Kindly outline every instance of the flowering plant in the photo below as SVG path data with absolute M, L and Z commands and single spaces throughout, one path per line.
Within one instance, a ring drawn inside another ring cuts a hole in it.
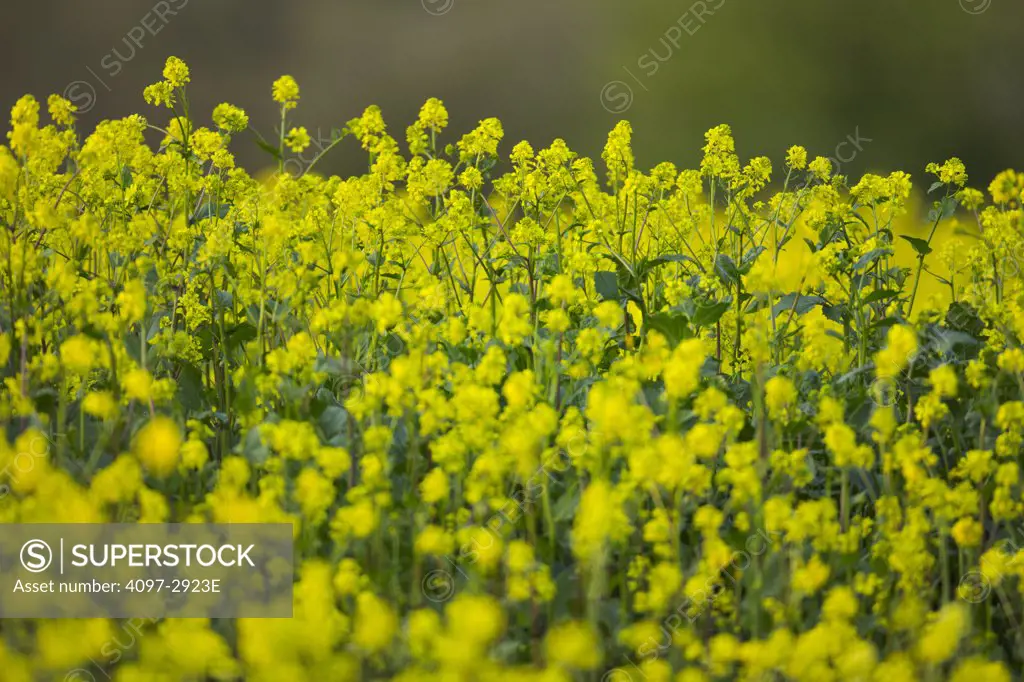
M 851 181 L 799 146 L 790 149 L 774 186 L 770 159 L 741 160 L 727 125 L 709 130 L 699 169 L 637 168 L 626 121 L 611 131 L 598 168 L 557 140 L 541 151 L 522 141 L 502 156 L 503 126 L 494 118 L 447 144 L 448 111 L 432 98 L 405 132 L 405 151 L 374 106 L 346 124 L 329 147 L 352 138 L 369 156 L 367 173 L 345 179 L 284 166 L 311 143 L 306 128 L 291 125 L 301 96 L 294 78 L 273 83 L 282 122 L 277 141 L 260 140 L 279 170 L 263 183 L 236 166 L 230 147 L 251 125 L 243 109 L 222 103 L 205 127 L 188 105 L 189 67 L 173 57 L 144 99 L 170 118 L 161 128 L 140 115 L 102 123 L 83 140 L 76 132 L 74 106 L 51 96 L 47 126 L 30 95 L 13 106 L 8 146 L 0 148 L 0 437 L 0 518 L 6 522 L 289 522 L 294 527 L 298 576 L 292 620 L 165 620 L 148 624 L 136 647 L 109 656 L 116 620 L 7 621 L 0 644 L 6 680 L 28 681 L 86 666 L 120 681 L 234 679 L 725 679 L 1007 679 L 1024 661 L 1020 630 L 1024 568 L 1015 533 L 1024 517 L 1019 466 L 1024 435 L 1024 284 L 1020 270 L 1023 174 L 1006 171 L 983 192 L 972 187 L 959 160 L 929 165 L 931 206 L 922 232 L 910 175 L 900 172 Z

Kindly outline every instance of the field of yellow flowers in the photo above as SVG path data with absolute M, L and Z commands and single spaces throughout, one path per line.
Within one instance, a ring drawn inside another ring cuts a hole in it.
M 311 141 L 305 129 L 292 126 L 300 87 L 288 76 L 272 85 L 282 118 L 279 137 L 261 141 L 280 171 L 260 182 L 235 165 L 230 147 L 250 129 L 246 113 L 227 103 L 209 119 L 188 107 L 188 66 L 171 57 L 160 81 L 145 90 L 150 113 L 102 123 L 83 141 L 70 102 L 53 96 L 44 125 L 38 101 L 26 95 L 12 108 L 8 147 L 0 147 L 0 518 L 4 522 L 290 522 L 294 526 L 297 578 L 292 619 L 159 620 L 131 626 L 116 620 L 8 620 L 0 622 L 0 679 L 10 682 L 56 679 L 155 682 L 186 680 L 680 680 L 1010 680 L 1024 664 L 1022 443 L 1024 439 L 1023 175 L 1007 170 L 980 192 L 957 159 L 930 166 L 915 188 L 908 173 L 833 178 L 830 162 L 793 146 L 779 171 L 764 157 L 741 161 L 727 125 L 709 131 L 699 169 L 635 168 L 628 122 L 615 125 L 598 165 L 556 140 L 543 150 L 522 141 L 501 155 L 502 125 L 494 118 L 445 143 L 448 115 L 440 100 L 428 100 L 400 143 L 389 133 L 376 106 L 348 123 L 331 144 L 361 145 L 370 163 L 365 175 L 343 178 L 283 170 Z M 921 225 L 908 225 L 925 195 L 931 209 Z

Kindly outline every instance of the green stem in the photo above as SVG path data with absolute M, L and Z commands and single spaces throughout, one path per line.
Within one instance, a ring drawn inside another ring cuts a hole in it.
M 921 278 L 926 253 L 918 253 L 918 264 L 914 284 L 907 311 L 908 317 L 912 312 L 913 308 Z M 939 211 L 937 216 L 929 234 L 926 244 L 930 246 L 930 244 L 935 234 L 943 214 Z

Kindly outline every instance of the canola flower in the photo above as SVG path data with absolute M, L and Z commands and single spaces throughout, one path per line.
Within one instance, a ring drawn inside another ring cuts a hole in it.
M 834 176 L 828 160 L 793 146 L 778 172 L 766 157 L 743 161 L 728 125 L 709 130 L 699 169 L 636 168 L 628 122 L 614 126 L 598 165 L 556 140 L 541 150 L 521 141 L 505 156 L 502 124 L 489 118 L 461 137 L 448 135 L 444 103 L 432 98 L 397 140 L 375 106 L 348 122 L 330 146 L 353 143 L 369 156 L 366 174 L 342 178 L 282 168 L 311 143 L 295 120 L 301 88 L 286 75 L 270 89 L 281 115 L 278 140 L 261 139 L 280 171 L 261 183 L 235 164 L 232 150 L 251 126 L 243 109 L 224 102 L 207 118 L 189 106 L 187 64 L 171 57 L 160 81 L 145 90 L 146 113 L 101 123 L 84 139 L 75 128 L 75 106 L 58 96 L 16 102 L 0 163 L 0 515 L 4 522 L 290 522 L 295 528 L 297 572 L 292 620 L 162 620 L 144 625 L 135 646 L 112 657 L 104 653 L 123 625 L 115 620 L 4 621 L 0 646 L 4 680 L 60 679 L 77 668 L 121 682 L 177 680 L 592 680 L 596 679 L 705 680 L 1009 680 L 1024 663 L 1021 553 L 1015 535 L 1024 517 L 1019 463 L 1024 435 L 1024 280 L 1020 277 L 1023 174 L 1006 170 L 983 191 L 968 185 L 967 169 L 957 158 L 927 167 L 931 212 L 919 227 L 911 175 Z

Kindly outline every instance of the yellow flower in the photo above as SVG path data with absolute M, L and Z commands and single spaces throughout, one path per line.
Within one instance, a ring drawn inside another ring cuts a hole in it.
M 213 112 L 212 118 L 217 127 L 228 132 L 241 132 L 247 129 L 249 125 L 249 119 L 246 113 L 241 109 L 233 105 L 225 103 L 216 106 Z
M 439 614 L 435 611 L 428 608 L 414 610 L 410 615 L 408 621 L 408 635 L 410 647 L 415 657 L 421 659 L 429 657 L 432 649 L 442 629 Z
M 917 647 L 918 654 L 924 662 L 931 664 L 940 664 L 955 656 L 961 638 L 966 634 L 969 625 L 968 610 L 960 603 L 951 603 L 942 608 L 935 621 L 927 625 L 918 642 Z
M 833 455 L 836 466 L 843 467 L 851 467 L 870 468 L 874 460 L 874 452 L 869 446 L 857 444 L 854 430 L 845 424 L 837 422 L 828 426 L 825 431 L 824 440 L 827 447 Z
M 448 478 L 444 471 L 439 467 L 435 467 L 425 476 L 420 485 L 420 489 L 423 501 L 429 504 L 433 504 L 447 498 L 449 491 Z
M 576 670 L 593 670 L 600 666 L 603 659 L 602 650 L 599 639 L 589 625 L 575 621 L 571 621 L 552 626 L 545 639 L 546 660 Z
M 307 467 L 303 469 L 295 479 L 295 493 L 304 517 L 312 523 L 316 524 L 324 519 L 326 511 L 335 500 L 335 490 L 332 482 L 315 469 Z
M 958 383 L 955 368 L 949 365 L 942 365 L 931 370 L 929 376 L 929 380 L 935 393 L 943 398 L 948 398 L 956 396 Z
M 101 503 L 111 503 L 132 502 L 142 486 L 142 472 L 138 461 L 133 458 L 123 456 L 118 458 L 109 466 L 97 473 L 90 485 L 90 491 L 92 498 Z
M 140 512 L 139 523 L 155 523 L 159 524 L 168 522 L 170 515 L 170 510 L 168 501 L 162 493 L 144 487 L 138 492 L 138 497 Z
M 293 77 L 285 75 L 275 81 L 273 85 L 272 92 L 274 101 L 280 103 L 286 110 L 296 107 L 299 97 L 299 86 Z
M 808 169 L 815 177 L 822 181 L 827 181 L 831 177 L 833 168 L 832 162 L 827 158 L 818 156 L 809 164 Z
M 1016 171 L 1008 169 L 998 174 L 993 180 L 989 187 L 989 191 L 994 201 L 998 204 L 1006 204 L 1020 200 L 1021 192 L 1024 187 L 1024 173 L 1017 173 Z
M 55 124 L 63 126 L 69 126 L 73 125 L 76 108 L 71 102 L 63 97 L 56 95 L 51 95 L 48 99 L 48 111 Z
M 119 310 L 119 317 L 130 325 L 140 322 L 144 317 L 146 309 L 146 291 L 144 282 L 139 279 L 133 279 L 126 283 L 123 291 L 119 293 L 116 300 Z
M 703 341 L 696 339 L 688 339 L 677 346 L 664 370 L 665 391 L 668 398 L 679 399 L 689 396 L 698 389 L 700 382 L 700 373 L 705 361 L 705 349 Z
M 470 562 L 483 573 L 491 573 L 498 567 L 503 555 L 503 542 L 490 527 L 469 527 L 458 530 L 457 537 L 459 545 L 458 554 Z
M 112 640 L 117 634 L 112 626 L 112 622 L 101 618 L 74 620 L 40 620 L 36 634 L 38 650 L 37 655 L 42 665 L 48 668 L 68 668 L 79 664 Z
M 504 132 L 501 122 L 495 118 L 489 118 L 481 121 L 478 127 L 473 131 L 465 135 L 457 144 L 460 154 L 460 160 L 474 163 L 481 157 L 493 156 L 497 155 L 497 147 L 504 136 Z
M 455 640 L 464 644 L 472 651 L 479 651 L 480 647 L 488 645 L 497 639 L 505 629 L 506 618 L 501 606 L 493 597 L 482 595 L 459 595 L 445 607 L 445 618 L 448 630 Z
M 153 379 L 149 372 L 141 368 L 137 368 L 128 372 L 122 379 L 122 386 L 128 398 L 141 401 L 147 401 L 153 398 Z
M 351 457 L 346 449 L 339 447 L 321 447 L 316 450 L 315 459 L 328 478 L 335 479 L 350 471 L 351 463 Z
M 1024 373 L 1024 350 L 1017 348 L 1010 348 L 1000 353 L 997 359 L 997 366 L 1002 370 L 1009 373 L 1016 374 Z
M 800 146 L 792 146 L 787 153 L 787 165 L 794 170 L 804 170 L 807 166 L 808 153 L 806 149 Z
M 574 555 L 585 561 L 594 561 L 607 543 L 624 540 L 632 530 L 632 526 L 623 509 L 613 502 L 611 485 L 607 482 L 598 480 L 591 483 L 582 494 L 575 520 L 572 534 Z
M 454 548 L 454 538 L 442 528 L 434 525 L 427 525 L 420 533 L 417 537 L 415 543 L 415 550 L 418 554 L 440 556 L 444 556 L 450 554 Z
M 951 535 L 960 547 L 967 548 L 975 547 L 979 545 L 983 536 L 983 529 L 980 523 L 974 519 L 969 517 L 965 517 L 958 520 L 951 530 Z
M 310 146 L 311 141 L 310 137 L 305 127 L 297 127 L 290 130 L 285 138 L 285 143 L 293 153 L 300 153 Z
M 206 464 L 209 454 L 205 443 L 201 440 L 190 437 L 181 447 L 181 463 L 184 468 L 188 470 L 199 470 Z
M 434 132 L 440 132 L 447 127 L 449 115 L 442 101 L 436 98 L 429 98 L 421 108 L 418 117 L 418 123 L 425 129 Z
M 578 299 L 580 293 L 569 276 L 562 274 L 558 274 L 553 277 L 548 284 L 547 289 L 547 294 L 553 304 L 557 305 L 572 304 Z
M 769 414 L 772 418 L 785 423 L 789 421 L 793 415 L 792 409 L 797 399 L 796 387 L 790 379 L 782 376 L 774 376 L 765 383 L 765 399 Z
M 376 529 L 379 521 L 379 516 L 377 511 L 370 500 L 364 500 L 350 506 L 344 506 L 338 509 L 332 523 L 332 532 L 344 537 L 350 535 L 357 538 L 366 538 Z
M 459 175 L 459 184 L 470 190 L 478 190 L 483 186 L 484 180 L 483 176 L 476 167 L 469 167 Z
M 182 440 L 179 428 L 172 419 L 162 416 L 157 416 L 151 420 L 139 430 L 134 439 L 133 450 L 135 454 L 149 472 L 159 477 L 165 477 L 172 473 L 176 467 L 178 462 Z
M 60 355 L 62 362 L 67 370 L 73 374 L 86 375 L 98 361 L 96 344 L 93 340 L 83 335 L 77 335 L 65 341 L 60 348 Z
M 167 59 L 163 72 L 164 79 L 174 88 L 179 88 L 184 86 L 190 82 L 190 76 L 189 69 L 185 62 L 178 58 L 172 56 Z
M 793 571 L 792 584 L 794 590 L 810 595 L 816 593 L 826 582 L 830 574 L 830 567 L 822 561 L 816 553 L 809 561 L 800 565 Z
M 616 329 L 623 324 L 624 314 L 622 308 L 616 301 L 604 301 L 595 308 L 594 314 L 601 326 L 613 329 Z
M 847 621 L 855 616 L 859 610 L 859 604 L 856 596 L 851 588 L 844 586 L 839 586 L 831 590 L 825 600 L 822 609 L 823 616 L 828 620 L 834 620 Z
M 1011 676 L 1004 663 L 997 661 L 988 661 L 975 656 L 957 663 L 950 677 L 950 682 L 992 682 L 1010 682 Z
M 118 410 L 117 402 L 109 391 L 94 391 L 89 393 L 83 398 L 82 405 L 83 411 L 104 421 L 108 421 L 113 419 L 117 416 Z
M 960 159 L 954 157 L 942 164 L 931 163 L 927 165 L 926 172 L 936 175 L 942 183 L 954 185 L 958 187 L 963 187 L 966 183 L 968 179 L 965 166 Z
M 511 294 L 505 298 L 498 330 L 502 342 L 508 345 L 517 345 L 533 330 L 529 320 L 530 303 L 527 298 L 518 294 Z
M 893 325 L 888 331 L 886 347 L 875 355 L 876 374 L 879 379 L 890 379 L 897 376 L 906 368 L 908 361 L 918 348 L 917 336 L 912 327 L 905 325 Z
M 704 155 L 700 167 L 702 174 L 727 180 L 734 178 L 740 171 L 740 163 L 735 151 L 735 143 L 730 126 L 723 124 L 708 131 L 705 135 L 706 145 L 703 149 Z
M 361 592 L 356 599 L 355 626 L 352 637 L 353 644 L 370 654 L 376 653 L 386 650 L 390 645 L 398 629 L 399 623 L 398 617 L 388 603 L 370 592 Z
M 349 596 L 357 594 L 365 581 L 360 568 L 358 562 L 350 558 L 345 558 L 340 561 L 332 581 L 333 586 L 339 596 Z
M 400 322 L 402 318 L 403 310 L 401 303 L 395 296 L 389 293 L 385 293 L 378 298 L 373 304 L 373 316 L 376 321 L 376 327 L 379 334 L 384 334 L 391 328 Z

